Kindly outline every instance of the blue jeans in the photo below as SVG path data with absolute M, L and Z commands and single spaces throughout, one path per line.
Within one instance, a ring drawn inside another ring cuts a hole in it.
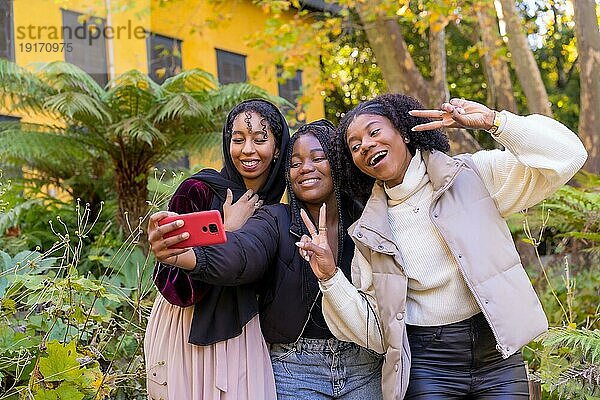
M 381 368 L 384 357 L 353 343 L 339 341 L 335 338 L 325 339 L 312 339 L 300 338 L 296 343 L 286 344 L 271 344 L 270 349 L 271 360 L 273 365 L 278 400 L 319 400 L 323 399 L 364 400 L 382 400 L 381 377 Z

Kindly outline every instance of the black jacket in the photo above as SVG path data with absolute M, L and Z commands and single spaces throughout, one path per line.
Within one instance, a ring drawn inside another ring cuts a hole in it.
M 222 285 L 242 285 L 241 288 L 252 282 L 257 282 L 261 328 L 266 341 L 270 343 L 292 343 L 300 336 L 309 316 L 309 312 L 319 297 L 318 283 L 307 262 L 301 258 L 295 243 L 301 238 L 302 226 L 296 217 L 292 220 L 289 206 L 281 204 L 264 207 L 246 222 L 242 230 L 227 233 L 228 242 L 221 245 L 194 248 L 197 259 L 196 268 L 189 273 L 191 278 Z M 339 266 L 346 276 L 350 279 L 350 263 L 353 255 L 354 245 L 344 227 L 343 249 Z M 193 325 L 189 342 L 196 343 Z M 313 312 L 313 319 L 323 318 L 319 307 L 317 315 Z M 230 316 L 235 319 L 235 315 Z

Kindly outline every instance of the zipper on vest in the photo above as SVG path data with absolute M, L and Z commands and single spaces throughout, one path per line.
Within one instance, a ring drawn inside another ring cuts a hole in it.
M 496 341 L 496 348 L 501 354 L 504 359 L 508 358 L 508 356 L 503 350 L 503 348 L 500 343 L 498 335 L 494 326 L 490 321 L 490 317 L 482 304 L 482 301 L 474 290 L 470 282 L 467 278 L 465 274 L 459 257 L 449 244 L 435 220 L 437 218 L 432 218 L 433 208 L 437 201 L 448 188 L 452 185 L 462 168 L 461 165 L 451 177 L 447 184 L 437 191 L 432 200 L 429 211 L 430 219 L 440 234 L 440 235 L 446 243 L 459 267 L 460 273 L 483 314 L 484 315 Z

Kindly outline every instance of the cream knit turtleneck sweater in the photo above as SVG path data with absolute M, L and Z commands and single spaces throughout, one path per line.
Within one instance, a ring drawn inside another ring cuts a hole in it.
M 403 268 L 408 278 L 408 291 L 406 307 L 406 323 L 413 325 L 426 326 L 444 325 L 464 320 L 478 313 L 480 309 L 460 272 L 459 267 L 448 246 L 432 222 L 428 212 L 432 201 L 433 188 L 426 171 L 426 167 L 418 150 L 409 165 L 402 183 L 392 188 L 384 187 L 388 198 L 388 219 L 395 241 L 398 245 L 404 262 Z
M 570 179 L 584 164 L 587 154 L 579 138 L 566 127 L 553 119 L 541 115 L 519 116 L 502 110 L 502 122 L 495 138 L 506 150 L 478 151 L 472 158 L 478 172 L 502 216 L 507 216 L 538 203 Z M 442 325 L 476 313 L 478 309 L 464 285 L 464 281 L 444 242 L 429 221 L 421 219 L 428 218 L 428 205 L 431 201 L 431 186 L 425 173 L 420 157 L 414 157 L 403 183 L 396 187 L 387 190 L 389 209 L 388 217 L 406 264 L 404 268 L 410 280 L 406 319 L 411 323 Z M 358 268 L 353 272 L 360 274 L 360 287 L 355 287 L 339 270 L 330 280 L 320 283 L 324 316 L 332 333 L 340 340 L 351 341 L 380 352 L 385 352 L 376 316 L 372 311 L 377 309 L 372 268 L 359 251 L 355 251 L 353 265 Z M 419 207 L 419 213 L 412 212 L 415 206 Z

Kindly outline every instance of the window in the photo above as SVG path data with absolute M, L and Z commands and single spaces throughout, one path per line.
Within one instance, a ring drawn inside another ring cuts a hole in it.
M 290 102 L 290 103 L 295 104 L 300 93 L 302 84 L 302 70 L 296 70 L 295 76 L 281 83 L 282 69 L 279 65 L 277 71 L 278 84 L 278 88 L 279 96 L 284 98 Z
M 166 79 L 182 71 L 181 40 L 153 33 L 147 36 L 148 74 L 154 81 L 160 84 L 164 82 Z
M 13 61 L 14 61 L 14 48 L 13 15 L 12 0 L 0 1 L 0 57 Z
M 19 117 L 12 116 L 0 114 L 0 122 L 16 122 L 20 121 L 21 118 Z
M 281 66 L 277 66 L 278 88 L 279 96 L 284 98 L 294 105 L 296 104 L 301 91 L 302 81 L 302 70 L 296 70 L 295 76 L 281 83 L 280 79 L 282 75 L 282 70 Z M 301 111 L 292 109 L 284 106 L 281 110 L 285 113 L 293 111 L 295 118 L 298 122 L 305 122 L 305 113 Z
M 156 165 L 156 168 L 160 171 L 159 176 L 163 169 L 172 172 L 185 171 L 190 169 L 190 164 L 189 155 L 185 154 L 180 158 L 176 160 L 168 162 L 161 162 Z M 165 175 L 165 179 L 169 176 Z
M 63 27 L 63 35 L 65 44 L 72 43 L 72 51 L 69 52 L 65 51 L 65 61 L 76 65 L 92 76 L 95 81 L 102 86 L 106 85 L 108 81 L 108 74 L 105 36 L 103 34 L 106 23 L 104 19 L 92 16 L 85 16 L 82 14 L 62 9 Z
M 222 84 L 244 82 L 247 80 L 246 71 L 246 57 L 242 55 L 225 51 L 224 50 L 216 49 L 217 61 L 217 69 L 219 82 Z

